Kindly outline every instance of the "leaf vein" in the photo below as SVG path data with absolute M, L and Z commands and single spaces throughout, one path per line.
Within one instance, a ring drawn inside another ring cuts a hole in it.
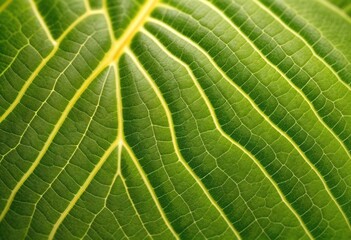
M 284 132 L 273 123 L 271 121 L 256 105 L 251 98 L 246 95 L 240 87 L 236 86 L 221 69 L 202 48 L 197 45 L 175 30 L 164 23 L 154 18 L 150 18 L 150 21 L 155 23 L 163 27 L 172 32 L 199 50 L 212 64 L 230 84 L 238 90 L 250 103 L 257 112 L 277 131 L 288 140 L 304 159 L 311 168 L 316 174 L 322 182 L 328 194 L 336 205 L 347 221 L 347 219 L 344 214 L 344 213 L 334 197 L 331 193 L 325 181 L 313 164 L 305 157 L 305 155 L 296 145 L 285 132 Z M 255 160 L 255 157 L 244 148 L 240 145 L 238 145 L 245 153 L 249 155 L 260 168 L 261 170 L 271 182 L 275 187 L 281 197 L 281 198 L 285 199 L 284 195 L 279 189 L 275 182 L 270 177 L 263 166 L 262 167 L 258 160 Z M 293 210 L 297 218 L 300 219 L 301 225 L 303 222 L 295 211 Z M 306 233 L 310 234 L 303 223 Z M 287 204 L 289 202 L 282 200 Z M 231 137 L 227 136 L 229 138 L 233 141 Z M 216 125 L 220 126 L 219 122 Z M 312 235 L 309 237 L 313 239 Z M 223 134 L 227 135 L 224 131 Z M 289 209 L 292 210 L 292 208 Z
M 325 59 L 320 56 L 315 50 L 306 40 L 303 36 L 290 27 L 269 8 L 259 1 L 258 0 L 254 0 L 255 3 L 266 12 L 282 25 L 283 27 L 294 35 L 298 38 L 307 46 L 314 56 L 328 68 L 330 72 L 332 72 L 335 77 L 350 91 L 351 91 L 351 87 L 348 83 L 341 79 L 341 77 L 335 71 L 331 66 L 331 65 L 326 62 Z
M 158 88 L 149 75 L 146 71 L 138 61 L 137 59 L 131 51 L 128 51 L 128 55 L 132 56 L 132 58 L 137 66 L 149 83 L 159 99 L 166 113 L 167 118 L 171 134 L 172 142 L 177 156 L 179 160 L 185 168 L 190 174 L 200 187 L 203 191 L 207 197 L 223 218 L 231 229 L 237 238 L 241 239 L 239 232 L 235 229 L 233 225 L 227 217 L 223 210 L 217 203 L 213 198 L 197 175 L 193 171 L 184 159 L 180 151 L 176 138 L 172 116 L 171 112 L 164 98 Z

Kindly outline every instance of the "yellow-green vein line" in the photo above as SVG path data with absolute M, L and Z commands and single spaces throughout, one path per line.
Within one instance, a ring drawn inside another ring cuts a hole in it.
M 10 62 L 9 62 L 7 67 L 0 73 L 0 77 L 10 68 L 11 68 L 13 64 L 23 49 L 24 49 L 29 46 L 30 46 L 29 40 L 27 43 L 20 48 L 19 48 L 17 52 Z
M 144 69 L 139 61 L 133 53 L 129 49 L 125 51 L 133 60 L 133 61 L 139 70 L 143 75 L 149 83 L 159 99 L 165 111 L 167 118 L 171 134 L 173 146 L 176 154 L 179 160 L 185 168 L 190 174 L 200 187 L 212 204 L 217 210 L 221 216 L 225 221 L 238 239 L 241 239 L 239 232 L 235 228 L 221 208 L 219 207 L 217 202 L 213 198 L 204 185 L 197 175 L 196 175 L 183 158 L 181 153 L 180 153 L 178 144 L 176 138 L 175 132 L 173 126 L 174 126 L 171 113 L 165 100 L 162 94 L 158 88 L 145 69 Z
M 89 77 L 82 85 L 77 91 L 64 110 L 45 143 L 43 147 L 34 161 L 30 167 L 15 186 L 6 202 L 5 207 L 0 216 L 0 222 L 6 214 L 10 207 L 12 203 L 17 192 L 27 179 L 33 172 L 38 165 L 53 141 L 56 135 L 66 119 L 70 111 L 71 111 L 75 104 L 91 83 L 105 68 L 104 62 L 102 62 L 96 70 Z
M 68 206 L 66 208 L 61 214 L 59 218 L 54 224 L 52 229 L 49 235 L 48 239 L 53 239 L 59 227 L 70 211 L 75 205 L 81 196 L 86 190 L 96 175 L 110 155 L 113 151 L 118 145 L 119 142 L 117 138 L 110 146 L 103 155 L 95 166 L 91 173 L 90 173 L 88 177 L 70 202 Z
M 41 70 L 45 67 L 48 62 L 55 54 L 59 48 L 59 46 L 62 41 L 67 35 L 67 34 L 71 32 L 71 30 L 87 17 L 89 16 L 89 14 L 85 14 L 80 17 L 65 30 L 65 31 L 57 41 L 57 43 L 52 50 L 41 62 L 35 70 L 30 76 L 21 89 L 18 93 L 15 99 L 2 115 L 0 117 L 0 123 L 10 114 L 19 103 L 27 90 L 33 81 L 37 76 Z
M 9 150 L 1 156 L 0 161 L 0 163 L 4 160 L 6 156 L 16 149 L 21 143 L 26 133 L 30 127 L 33 121 L 38 114 L 38 113 L 43 107 L 49 98 L 50 98 L 56 87 L 57 82 L 56 80 L 50 92 L 47 96 L 42 102 L 41 100 L 41 104 L 37 109 L 31 118 L 22 132 L 23 132 L 21 136 L 19 138 L 16 145 Z M 79 53 L 89 39 L 91 37 L 88 37 L 81 45 L 78 50 L 73 59 L 72 58 L 72 63 L 79 55 Z M 61 72 L 58 76 L 57 79 L 59 79 L 66 71 L 71 64 L 68 64 Z
M 115 61 L 112 65 L 114 69 L 115 77 L 116 83 L 115 81 L 116 90 L 116 94 L 117 112 L 117 119 L 118 127 L 117 125 L 118 131 L 118 136 L 117 136 L 120 140 L 124 139 L 124 133 L 123 114 L 123 106 L 121 93 L 120 76 L 118 70 L 117 64 Z
M 117 61 L 123 52 L 125 48 L 129 45 L 134 36 L 137 32 L 142 26 L 147 18 L 151 13 L 156 6 L 159 0 L 149 0 L 144 6 L 136 18 L 131 23 L 121 38 L 120 38 L 116 41 L 119 42 L 120 47 L 115 51 L 113 58 L 114 61 Z
M 328 1 L 326 0 L 316 0 L 316 2 L 320 3 L 320 4 L 325 6 L 328 9 L 336 13 L 350 24 L 351 24 L 351 18 L 343 11 Z
M 45 32 L 48 38 L 53 45 L 57 45 L 57 43 L 55 39 L 53 37 L 49 29 L 37 7 L 34 1 L 35 0 L 29 0 L 29 2 L 31 6 L 34 13 L 34 14 L 42 27 L 42 28 Z
M 223 77 L 226 81 L 238 90 L 249 102 L 258 113 L 277 131 L 288 140 L 306 162 L 320 179 L 328 194 L 336 205 L 339 210 L 347 222 L 347 218 L 341 208 L 332 194 L 329 188 L 324 179 L 316 168 L 307 158 L 304 153 L 289 136 L 286 135 L 286 133 L 276 126 L 262 111 L 250 97 L 238 86 L 232 81 L 230 79 L 227 75 L 212 59 L 206 51 L 186 37 L 181 34 L 166 24 L 154 18 L 150 18 L 150 21 L 155 23 L 165 28 L 177 36 L 190 44 L 201 52 L 212 64 Z
M 342 84 L 350 91 L 351 91 L 351 86 L 341 79 L 340 77 L 330 65 L 321 57 L 318 54 L 310 44 L 299 34 L 293 29 L 289 26 L 282 20 L 270 9 L 259 1 L 258 0 L 254 0 L 254 2 L 268 14 L 272 17 L 286 29 L 302 41 L 309 49 L 316 58 L 325 65 L 328 69 L 340 82 Z
M 317 118 L 320 122 L 335 138 L 340 144 L 350 159 L 351 159 L 351 157 L 350 153 L 342 141 L 329 127 L 321 118 L 318 113 L 318 112 L 311 103 L 306 97 L 300 89 L 292 83 L 284 73 L 276 66 L 271 62 L 268 59 L 256 46 L 241 30 L 240 28 L 239 28 L 230 21 L 226 15 L 221 12 L 218 8 L 211 3 L 201 0 L 200 1 L 206 5 L 220 16 L 244 38 L 250 45 L 265 61 L 265 62 L 278 72 L 287 82 L 305 101 L 310 107 L 312 111 Z
M 163 27 L 177 36 L 190 44 L 201 52 L 212 64 L 223 77 L 223 78 L 240 92 L 249 102 L 258 113 L 277 131 L 288 140 L 303 158 L 306 162 L 320 179 L 328 194 L 336 205 L 339 210 L 344 217 L 347 222 L 348 222 L 346 217 L 340 206 L 332 194 L 324 179 L 316 168 L 307 158 L 304 153 L 289 136 L 286 135 L 286 133 L 276 126 L 262 111 L 250 97 L 238 86 L 232 81 L 230 79 L 227 75 L 214 61 L 209 55 L 208 53 L 195 43 L 194 43 L 189 39 L 178 32 L 166 24 L 154 18 L 150 18 L 150 21 L 155 23 Z
M 118 163 L 117 165 L 116 171 L 115 173 L 111 183 L 109 187 L 108 191 L 104 200 L 104 205 L 94 216 L 90 223 L 89 223 L 87 228 L 84 234 L 81 238 L 82 239 L 87 239 L 84 237 L 86 237 L 91 227 L 95 220 L 104 209 L 109 210 L 107 206 L 107 202 L 108 198 L 110 195 L 113 187 L 118 176 L 122 176 L 120 174 L 120 168 L 119 170 L 120 165 Z M 120 140 L 118 143 L 117 159 L 119 161 L 121 157 L 121 153 L 122 145 Z M 124 233 L 123 229 L 122 230 Z M 127 237 L 125 234 L 124 235 Z
M 300 223 L 307 234 L 310 238 L 314 238 L 310 234 L 307 228 L 302 220 L 298 214 L 285 197 L 278 186 L 274 181 L 269 174 L 261 164 L 255 157 L 254 155 L 234 140 L 226 133 L 222 129 L 212 105 L 206 94 L 201 87 L 189 66 L 169 51 L 166 47 L 162 45 L 159 40 L 146 30 L 142 32 L 147 34 L 163 51 L 175 61 L 185 68 L 187 72 L 197 88 L 201 96 L 204 100 L 210 112 L 216 127 L 221 134 L 223 136 L 234 145 L 237 147 L 249 157 L 251 158 L 268 180 L 269 180 L 276 190 L 278 194 L 284 203 L 288 208 L 294 215 Z
M 106 76 L 99 96 L 98 102 L 96 106 L 82 135 L 74 150 L 68 159 L 65 164 L 57 175 L 51 182 L 45 191 L 41 194 L 39 199 L 34 203 L 34 207 L 36 210 L 37 205 L 44 196 L 46 193 L 50 188 L 54 182 L 66 168 L 66 166 L 68 166 L 70 164 L 73 157 L 78 150 L 80 145 L 81 145 L 90 127 L 93 120 L 93 118 L 96 114 L 100 105 L 100 103 L 107 79 L 110 73 L 110 68 L 108 72 L 107 70 Z M 34 211 L 30 217 L 31 219 L 27 226 L 30 226 L 34 217 L 33 219 Z M 29 230 L 29 228 L 27 228 L 26 233 L 23 235 L 27 235 L 27 233 Z
M 107 3 L 106 1 L 108 0 L 103 0 L 103 5 L 102 10 L 103 8 L 105 18 L 108 26 L 110 38 L 111 38 L 111 42 L 117 41 L 116 40 L 114 34 L 114 32 L 110 17 L 108 11 Z
M 86 11 L 91 11 L 91 9 L 90 5 L 89 0 L 84 0 L 84 4 L 86 9 Z
M 132 199 L 128 190 L 128 185 L 127 187 L 126 181 L 123 176 L 121 176 L 121 180 L 125 190 L 130 203 L 131 203 L 132 207 L 136 214 L 138 218 L 141 223 L 141 224 L 147 233 L 150 238 L 151 240 L 152 238 L 152 236 L 149 231 L 146 227 L 138 211 L 135 206 L 134 201 Z
M 160 213 L 163 220 L 173 235 L 177 240 L 179 240 L 179 239 L 178 235 L 169 221 L 164 211 L 157 198 L 157 196 L 153 189 L 151 184 L 149 181 L 138 160 L 134 154 L 132 150 L 125 140 L 123 143 L 124 147 L 127 151 L 137 169 L 145 184 L 159 212 Z
M 156 4 L 158 0 L 151 0 L 144 7 L 139 15 L 137 15 L 136 19 L 127 29 L 124 35 L 117 41 L 113 45 L 111 49 L 107 52 L 102 60 L 93 72 L 77 91 L 66 107 L 63 113 L 58 120 L 39 154 L 31 166 L 12 190 L 3 210 L 0 215 L 0 221 L 3 219 L 10 207 L 15 196 L 19 189 L 34 170 L 35 169 L 46 152 L 57 133 L 74 104 L 94 79 L 110 64 L 116 61 L 125 48 L 129 43 L 131 39 L 139 28 L 143 25 L 145 20 L 149 15 Z M 7 110 L 4 115 L 0 117 L 0 122 L 7 116 L 18 103 L 33 80 L 42 68 L 57 50 L 54 49 L 45 59 L 31 76 L 30 80 L 27 81 L 24 88 L 22 88 L 14 103 Z M 72 24 L 58 40 L 59 43 L 71 29 L 87 16 L 84 14 Z M 56 44 L 56 48 L 60 44 Z
M 8 5 L 13 1 L 11 0 L 6 0 L 0 7 L 0 12 L 1 12 L 6 9 Z

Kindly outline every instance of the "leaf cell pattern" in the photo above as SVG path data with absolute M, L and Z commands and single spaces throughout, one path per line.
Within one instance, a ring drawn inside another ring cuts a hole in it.
M 190 239 L 351 239 L 351 1 L 332 0 L 211 0 L 69 0 L 2 0 L 0 4 L 0 239 Z

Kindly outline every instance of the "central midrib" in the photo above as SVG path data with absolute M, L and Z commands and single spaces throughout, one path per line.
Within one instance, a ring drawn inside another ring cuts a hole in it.
M 111 38 L 115 39 L 112 41 L 111 47 L 99 64 L 92 75 L 96 76 L 100 73 L 108 66 L 113 64 L 117 62 L 124 51 L 126 47 L 128 47 L 131 41 L 135 35 L 144 24 L 146 20 L 156 6 L 159 0 L 149 0 L 141 9 L 139 12 L 129 25 L 124 33 L 120 38 L 117 39 Z M 111 27 L 111 23 L 109 29 L 111 35 L 113 36 L 114 32 Z M 105 11 L 107 21 L 111 21 L 107 13 L 109 11 Z
M 112 47 L 110 51 L 111 53 L 112 59 L 110 59 L 111 62 L 116 61 L 118 60 L 121 55 L 124 51 L 124 49 L 128 46 L 135 35 L 143 25 L 150 14 L 157 4 L 159 0 L 150 0 L 145 4 L 137 15 L 128 27 L 122 36 L 122 37 L 115 41 L 112 45 Z
M 111 48 L 107 53 L 99 65 L 96 71 L 88 78 L 89 80 L 86 86 L 86 89 L 90 84 L 107 66 L 115 64 L 117 66 L 116 62 L 117 62 L 121 55 L 124 51 L 126 47 L 128 47 L 131 41 L 135 35 L 143 25 L 146 20 L 158 2 L 158 0 L 150 0 L 144 5 L 139 13 L 136 17 L 128 27 L 122 37 L 113 42 Z M 72 200 L 58 220 L 54 225 L 53 229 L 50 233 L 49 239 L 53 239 L 58 228 L 61 224 L 71 209 L 72 209 L 79 197 L 72 202 Z M 106 155 L 106 158 L 110 155 L 111 152 L 123 138 L 119 133 L 116 139 L 105 153 L 104 156 Z M 94 170 L 98 171 L 102 165 L 104 161 L 99 160 L 100 167 Z M 84 183 L 89 186 L 90 181 Z M 113 29 L 110 29 L 111 34 L 113 34 Z M 83 190 L 81 189 L 80 191 L 82 195 Z M 116 91 L 120 91 L 117 88 Z M 120 114 L 118 117 L 121 118 Z M 107 160 L 103 157 L 102 159 Z M 107 15 L 108 21 L 109 19 Z
M 135 35 L 144 24 L 146 20 L 149 16 L 159 1 L 160 0 L 149 0 L 142 8 L 127 28 L 123 35 L 118 39 L 114 39 L 112 42 L 111 47 L 104 57 L 98 65 L 92 75 L 89 76 L 91 82 L 108 66 L 115 64 L 118 66 L 117 62 L 124 51 L 129 45 Z M 112 28 L 109 27 L 110 34 L 113 36 L 114 33 Z M 105 11 L 107 21 L 111 21 L 106 11 Z M 111 26 L 111 24 L 108 25 Z M 118 91 L 118 89 L 115 90 Z
M 10 207 L 19 189 L 27 179 L 33 172 L 48 149 L 52 142 L 62 125 L 68 113 L 69 113 L 76 101 L 103 70 L 108 66 L 113 64 L 118 61 L 119 58 L 131 41 L 135 35 L 143 25 L 146 20 L 153 10 L 158 2 L 158 0 L 150 0 L 145 4 L 137 15 L 128 27 L 123 35 L 118 39 L 113 42 L 110 49 L 97 67 L 95 71 L 88 77 L 86 81 L 76 93 L 74 97 L 70 101 L 64 112 L 67 113 L 61 115 L 55 126 L 38 155 L 32 165 L 28 170 L 17 183 L 13 189 L 3 210 L 0 214 L 0 220 L 4 218 Z M 110 31 L 114 31 L 111 28 Z
M 150 0 L 144 5 L 139 13 L 136 17 L 128 27 L 122 37 L 113 42 L 111 48 L 107 53 L 95 72 L 89 77 L 90 81 L 87 86 L 96 78 L 92 76 L 98 76 L 107 66 L 115 64 L 118 65 L 116 63 L 121 55 L 128 46 L 135 35 L 143 25 L 145 21 L 152 11 L 157 4 L 158 0 Z M 53 238 L 58 228 L 71 209 L 79 197 L 76 199 L 76 201 L 70 202 L 69 206 L 65 210 L 61 216 L 55 224 L 50 234 L 49 240 Z M 116 139 L 111 145 L 104 155 L 108 157 L 112 151 L 123 137 L 118 135 Z M 103 161 L 99 160 L 100 167 L 94 170 L 98 171 L 102 165 Z M 113 34 L 113 29 L 110 29 L 110 34 Z M 89 186 L 90 181 L 84 183 Z M 106 20 L 110 21 L 109 20 L 108 15 Z M 120 91 L 117 88 L 116 91 Z M 120 118 L 120 114 L 118 117 Z

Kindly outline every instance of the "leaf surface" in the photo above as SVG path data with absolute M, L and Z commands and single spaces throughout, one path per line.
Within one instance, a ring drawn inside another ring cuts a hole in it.
M 249 0 L 195 0 L 104 0 L 55 0 L 2 0 L 0 4 L 0 239 L 7 239 L 211 239 L 351 239 L 351 2 L 338 0 Z

